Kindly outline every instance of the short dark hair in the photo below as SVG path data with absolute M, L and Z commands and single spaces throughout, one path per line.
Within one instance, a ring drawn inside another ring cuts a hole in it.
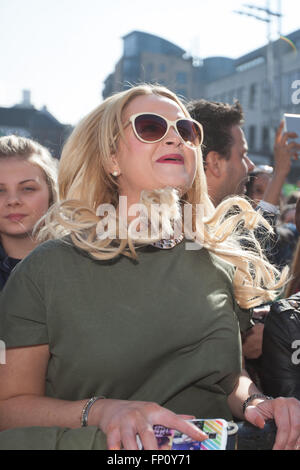
M 204 161 L 209 151 L 215 151 L 221 154 L 224 158 L 229 159 L 231 148 L 233 141 L 231 134 L 231 128 L 236 125 L 242 125 L 244 121 L 244 116 L 242 108 L 239 102 L 235 101 L 232 105 L 226 103 L 216 102 L 212 102 L 203 99 L 190 102 L 187 107 L 191 117 L 202 124 L 204 132 L 204 139 L 202 149 Z
M 266 165 L 257 165 L 253 170 L 248 176 L 248 180 L 246 183 L 246 193 L 245 193 L 248 198 L 252 199 L 254 183 L 258 176 L 263 175 L 268 175 L 272 176 L 274 170 L 272 166 Z

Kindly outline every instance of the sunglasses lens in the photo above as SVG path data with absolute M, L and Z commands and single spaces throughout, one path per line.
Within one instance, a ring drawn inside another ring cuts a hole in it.
M 196 147 L 201 145 L 202 139 L 202 133 L 200 127 L 195 123 L 194 122 L 187 119 L 182 119 L 177 122 L 177 128 L 178 132 L 183 140 L 189 145 L 193 147 Z
M 138 135 L 142 140 L 149 142 L 153 142 L 158 140 L 162 138 L 165 134 L 167 129 L 167 125 L 166 121 L 162 118 L 158 116 L 150 114 L 143 114 L 135 118 L 135 128 Z

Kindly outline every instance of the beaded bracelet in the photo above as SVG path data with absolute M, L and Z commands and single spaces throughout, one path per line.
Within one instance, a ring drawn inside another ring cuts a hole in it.
M 105 399 L 105 397 L 104 396 L 100 396 L 96 397 L 96 396 L 89 399 L 84 406 L 81 415 L 81 427 L 84 427 L 88 426 L 88 416 L 90 409 L 95 402 L 100 399 Z

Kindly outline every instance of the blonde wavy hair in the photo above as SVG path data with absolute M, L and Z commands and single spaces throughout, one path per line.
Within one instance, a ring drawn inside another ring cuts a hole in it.
M 69 234 L 75 246 L 85 251 L 94 258 L 101 260 L 114 258 L 120 254 L 133 257 L 137 256 L 135 243 L 128 236 L 126 240 L 98 239 L 96 230 L 99 219 L 95 212 L 100 204 L 111 204 L 117 209 L 119 200 L 117 179 L 110 174 L 111 158 L 117 152 L 119 139 L 125 138 L 122 120 L 124 109 L 135 97 L 152 94 L 165 97 L 175 102 L 181 109 L 186 117 L 190 116 L 185 106 L 176 95 L 164 87 L 151 85 L 139 85 L 110 97 L 79 123 L 64 146 L 60 162 L 58 179 L 60 203 L 53 206 L 46 216 L 46 224 L 39 237 L 48 237 L 61 238 Z M 249 203 L 243 198 L 230 198 L 223 202 L 215 209 L 208 195 L 201 150 L 197 149 L 197 167 L 195 179 L 190 189 L 181 198 L 181 202 L 192 205 L 192 224 L 197 238 L 205 248 L 235 267 L 233 283 L 236 300 L 242 308 L 249 308 L 273 300 L 286 281 L 287 271 L 280 273 L 265 259 L 261 247 L 255 238 L 253 230 L 260 223 L 269 231 L 273 231 L 259 213 L 254 211 Z M 201 205 L 205 223 L 197 224 L 196 215 L 196 205 Z M 247 244 L 247 248 L 242 248 L 242 244 Z

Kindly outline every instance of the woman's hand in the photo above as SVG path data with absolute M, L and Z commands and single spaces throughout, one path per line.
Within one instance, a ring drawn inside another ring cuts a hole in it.
M 254 425 L 263 428 L 266 420 L 270 419 L 274 419 L 277 426 L 277 432 L 273 450 L 300 450 L 300 401 L 294 398 L 284 398 L 280 397 L 272 400 L 264 400 L 254 406 L 247 406 L 245 413 L 245 419 Z
M 138 435 L 142 445 L 145 450 L 158 450 L 158 445 L 153 430 L 153 425 L 160 425 L 180 431 L 195 440 L 201 441 L 209 437 L 190 422 L 185 421 L 185 419 L 193 419 L 193 416 L 182 415 L 178 415 L 165 408 L 151 402 L 131 401 L 114 400 L 106 399 L 101 402 L 101 407 L 99 411 L 100 418 L 99 423 L 99 428 L 107 435 L 107 446 L 109 450 L 119 450 L 122 448 L 128 450 L 138 450 L 137 439 Z

